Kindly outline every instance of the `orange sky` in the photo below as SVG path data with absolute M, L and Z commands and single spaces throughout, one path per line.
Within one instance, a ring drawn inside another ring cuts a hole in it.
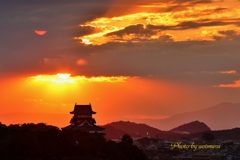
M 99 125 L 120 120 L 142 121 L 142 119 L 162 119 L 183 112 L 194 111 L 212 106 L 224 101 L 239 102 L 240 72 L 239 64 L 240 20 L 240 2 L 236 0 L 159 0 L 147 0 L 131 1 L 122 0 L 114 1 L 108 0 L 100 3 L 94 0 L 90 2 L 73 0 L 67 1 L 52 1 L 44 0 L 37 2 L 26 0 L 24 4 L 14 0 L 12 3 L 4 1 L 0 7 L 2 30 L 0 54 L 0 107 L 1 111 L 0 121 L 4 123 L 44 122 L 62 127 L 68 125 L 71 117 L 70 113 L 75 103 L 82 104 L 91 103 L 96 113 L 95 117 Z M 56 75 L 59 73 L 67 73 L 70 75 Z
M 172 115 L 186 111 L 192 111 L 196 110 L 200 107 L 206 108 L 205 105 L 210 105 L 220 102 L 227 92 L 220 90 L 217 87 L 209 93 L 209 87 L 202 87 L 191 84 L 186 84 L 177 82 L 162 80 L 155 80 L 151 78 L 129 77 L 89 77 L 79 76 L 62 78 L 57 75 L 39 75 L 32 77 L 20 77 L 6 80 L 1 83 L 1 94 L 2 100 L 0 101 L 2 122 L 8 124 L 12 123 L 41 122 L 52 124 L 62 127 L 68 124 L 71 117 L 69 113 L 72 110 L 75 103 L 84 104 L 92 103 L 93 109 L 98 113 L 94 116 L 97 120 L 98 124 L 104 124 L 118 120 L 124 120 L 139 121 L 145 119 L 159 119 L 166 118 Z M 238 95 L 226 98 L 229 101 L 237 101 Z

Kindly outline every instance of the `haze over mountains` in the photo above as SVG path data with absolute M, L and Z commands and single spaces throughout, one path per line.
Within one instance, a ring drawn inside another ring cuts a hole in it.
M 190 122 L 197 121 L 203 122 L 209 126 L 213 130 L 217 130 L 230 129 L 240 127 L 240 103 L 234 103 L 224 102 L 212 107 L 192 112 L 188 112 L 180 114 L 175 115 L 171 117 L 164 119 L 159 119 L 151 120 L 153 119 L 134 120 L 134 122 L 146 124 L 155 128 L 165 131 L 167 131 L 176 127 Z M 10 113 L 6 114 L 0 114 L 0 121 L 6 124 L 29 123 L 39 123 L 41 122 L 60 127 L 63 127 L 69 124 L 71 117 L 69 113 L 64 114 L 42 113 Z M 98 125 L 100 123 L 101 119 L 96 119 Z
M 240 103 L 234 103 L 224 102 L 215 106 L 197 111 L 184 113 L 175 115 L 165 119 L 159 119 L 155 120 L 145 119 L 142 122 L 154 127 L 157 128 L 164 130 L 169 130 L 176 126 L 177 126 L 194 121 L 200 121 L 205 123 L 213 130 L 231 129 L 232 128 L 240 127 Z

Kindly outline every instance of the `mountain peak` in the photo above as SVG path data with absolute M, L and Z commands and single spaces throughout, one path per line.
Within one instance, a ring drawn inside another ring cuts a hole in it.
M 139 124 L 134 122 L 124 121 L 117 121 L 119 122 L 114 122 L 107 124 L 103 126 L 105 129 L 106 137 L 109 139 L 113 139 L 118 138 L 122 135 L 124 134 L 128 134 L 133 137 L 157 137 L 158 135 L 161 131 L 158 129 L 152 127 L 145 124 Z
M 194 121 L 192 122 L 178 126 L 179 127 L 174 128 L 171 130 L 170 131 L 172 132 L 184 134 L 189 134 L 193 133 L 202 132 L 211 131 L 211 130 L 205 123 L 198 121 Z

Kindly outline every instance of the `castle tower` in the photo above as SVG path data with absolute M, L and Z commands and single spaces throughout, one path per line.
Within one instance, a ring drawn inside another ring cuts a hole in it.
M 70 114 L 73 114 L 73 116 L 71 120 L 70 121 L 70 125 L 62 129 L 79 129 L 83 131 L 85 131 L 91 133 L 103 133 L 101 132 L 105 129 L 95 125 L 96 123 L 95 119 L 91 116 L 94 114 L 96 114 L 96 112 L 92 111 L 92 107 L 91 104 L 85 105 L 81 105 L 75 104 L 74 109 Z

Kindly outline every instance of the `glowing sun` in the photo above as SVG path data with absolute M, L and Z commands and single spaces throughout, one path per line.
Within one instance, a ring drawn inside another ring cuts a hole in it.
M 57 75 L 60 79 L 65 80 L 67 80 L 70 76 L 72 74 L 66 73 L 57 73 Z

